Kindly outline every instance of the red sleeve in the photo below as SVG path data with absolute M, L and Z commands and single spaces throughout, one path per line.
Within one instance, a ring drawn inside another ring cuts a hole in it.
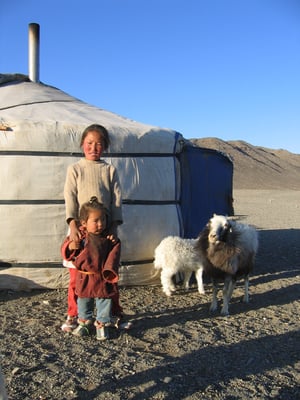
M 118 271 L 119 269 L 120 259 L 121 247 L 121 243 L 119 240 L 113 247 L 109 253 L 106 260 L 102 271 L 103 279 L 111 283 L 117 283 L 119 279 Z

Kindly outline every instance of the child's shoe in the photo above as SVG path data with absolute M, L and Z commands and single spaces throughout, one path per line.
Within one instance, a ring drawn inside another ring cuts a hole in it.
M 78 326 L 77 317 L 69 316 L 68 316 L 66 321 L 63 323 L 61 327 L 62 331 L 66 332 L 70 332 L 74 331 L 77 327 Z
M 109 333 L 108 328 L 105 323 L 99 322 L 100 321 L 95 321 L 96 331 L 96 336 L 97 340 L 101 340 L 101 341 L 109 339 Z
M 93 327 L 92 320 L 85 320 L 87 321 L 78 320 L 78 325 L 76 329 L 72 332 L 73 335 L 81 337 L 89 336 Z

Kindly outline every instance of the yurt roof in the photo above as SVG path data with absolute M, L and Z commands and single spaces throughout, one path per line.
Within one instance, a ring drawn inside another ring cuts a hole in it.
M 127 152 L 134 153 L 147 153 L 156 152 L 167 153 L 174 152 L 174 138 L 176 145 L 177 140 L 183 137 L 175 131 L 137 122 L 108 111 L 92 106 L 54 87 L 41 83 L 31 82 L 27 76 L 19 74 L 0 74 L 0 87 L 1 91 L 0 102 L 0 122 L 2 130 L 6 130 L 7 135 L 0 135 L 0 146 L 8 150 L 57 151 L 57 137 L 59 137 L 59 151 L 74 152 L 78 151 L 81 133 L 86 126 L 92 123 L 100 123 L 108 129 L 111 136 L 110 153 L 121 153 L 125 147 Z M 19 141 L 18 130 L 20 126 L 22 130 L 22 140 Z

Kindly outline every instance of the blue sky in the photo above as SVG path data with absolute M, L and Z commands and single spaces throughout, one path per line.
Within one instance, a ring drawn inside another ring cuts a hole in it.
M 217 137 L 226 140 L 243 140 L 254 145 L 277 149 L 282 148 L 300 155 L 300 0 L 294 0 L 47 0 L 2 0 L 0 12 L 0 73 L 19 73 L 28 74 L 28 24 L 34 22 L 40 24 L 40 80 L 88 103 L 140 122 L 173 129 L 182 133 L 185 138 Z

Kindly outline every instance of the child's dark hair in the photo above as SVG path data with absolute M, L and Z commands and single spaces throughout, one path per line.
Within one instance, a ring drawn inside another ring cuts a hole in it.
M 83 221 L 87 221 L 89 216 L 90 211 L 95 210 L 99 210 L 103 212 L 106 216 L 106 218 L 108 214 L 107 210 L 102 203 L 98 202 L 98 200 L 96 196 L 92 196 L 90 200 L 82 205 L 80 209 L 79 215 L 79 219 Z
M 82 147 L 84 140 L 89 132 L 96 131 L 100 135 L 102 143 L 104 150 L 107 150 L 110 144 L 110 141 L 108 132 L 106 128 L 101 125 L 97 124 L 93 124 L 85 128 L 85 129 L 82 134 L 80 145 L 80 147 Z

